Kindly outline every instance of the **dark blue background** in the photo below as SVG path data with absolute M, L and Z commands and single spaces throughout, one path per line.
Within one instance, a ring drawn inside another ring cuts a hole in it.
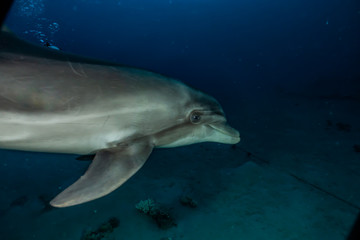
M 31 29 L 42 32 L 50 42 L 67 51 L 148 69 L 178 78 L 209 93 L 226 100 L 237 94 L 262 94 L 268 91 L 288 92 L 296 94 L 317 95 L 360 96 L 360 66 L 360 2 L 355 0 L 275 0 L 174 0 L 168 1 L 153 0 L 102 1 L 58 0 L 28 1 L 22 0 L 15 4 L 8 19 L 8 26 L 21 36 L 40 43 L 34 34 L 24 32 Z M 49 26 L 53 21 L 59 24 L 59 30 L 54 32 Z

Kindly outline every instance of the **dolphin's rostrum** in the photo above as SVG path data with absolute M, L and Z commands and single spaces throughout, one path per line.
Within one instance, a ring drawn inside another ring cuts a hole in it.
M 120 186 L 141 168 L 155 147 L 174 147 L 207 141 L 234 144 L 240 141 L 239 132 L 227 125 L 223 110 L 214 98 L 191 88 L 176 80 L 148 71 L 86 59 L 52 50 L 34 46 L 18 39 L 13 34 L 3 31 L 0 36 L 0 148 L 34 151 L 85 154 L 96 154 L 89 168 L 83 176 L 53 199 L 50 204 L 58 208 L 80 204 L 104 196 Z

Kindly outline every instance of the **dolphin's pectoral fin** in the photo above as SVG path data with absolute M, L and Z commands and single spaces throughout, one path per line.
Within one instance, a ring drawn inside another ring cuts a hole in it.
M 147 140 L 144 140 L 133 143 L 112 148 L 100 150 L 96 155 L 93 161 L 86 172 L 83 176 L 53 199 L 50 204 L 55 207 L 65 207 L 79 204 L 96 199 L 108 194 L 120 186 L 141 168 L 152 151 L 153 147 Z

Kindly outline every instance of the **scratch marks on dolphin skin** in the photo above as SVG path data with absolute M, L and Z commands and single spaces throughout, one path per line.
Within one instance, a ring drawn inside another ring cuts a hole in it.
M 107 115 L 107 116 L 103 123 L 102 127 L 104 127 L 109 119 L 110 117 L 110 115 Z
M 5 99 L 11 102 L 16 104 L 17 102 L 15 99 L 8 96 L 1 95 L 0 97 L 0 101 L 1 99 Z
M 81 63 L 78 63 L 79 67 L 79 69 L 78 69 L 79 71 L 75 70 L 75 68 L 74 68 L 72 63 L 69 61 L 67 61 L 68 64 L 73 72 L 77 75 L 81 77 L 83 77 L 87 78 L 88 77 L 85 72 L 83 68 L 82 67 Z

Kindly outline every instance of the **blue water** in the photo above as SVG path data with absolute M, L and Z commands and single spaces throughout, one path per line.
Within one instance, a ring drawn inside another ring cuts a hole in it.
M 179 78 L 198 86 L 218 89 L 217 83 L 221 82 L 224 93 L 248 85 L 263 88 L 279 85 L 293 89 L 315 87 L 315 91 L 337 94 L 359 94 L 359 46 L 360 39 L 359 24 L 359 3 L 353 0 L 337 1 L 276 1 L 261 0 L 257 1 L 205 1 L 200 0 L 190 1 L 105 1 L 43 1 L 17 1 L 8 19 L 8 25 L 22 37 L 40 43 L 39 40 L 46 39 L 63 50 L 93 57 L 105 59 L 148 69 Z M 39 39 L 38 32 L 46 35 Z M 343 79 L 340 87 L 338 83 L 339 78 Z
M 51 210 L 40 217 L 31 215 L 44 207 L 42 202 L 33 199 L 44 194 L 49 199 L 77 178 L 86 169 L 87 163 L 71 161 L 75 156 L 35 153 L 25 153 L 2 150 L 3 161 L 2 170 L 6 184 L 0 193 L 6 214 L 0 217 L 4 226 L 0 239 L 71 239 L 78 239 L 85 227 L 94 228 L 114 215 L 120 218 L 120 224 L 116 239 L 127 236 L 132 239 L 178 239 L 194 239 L 205 232 L 217 239 L 224 234 L 232 239 L 344 239 L 359 209 L 360 194 L 353 192 L 360 188 L 360 156 L 355 146 L 360 144 L 360 2 L 355 0 L 251 0 L 126 0 L 122 1 L 78 0 L 19 0 L 14 3 L 5 24 L 20 37 L 42 46 L 46 42 L 58 47 L 63 51 L 146 69 L 176 78 L 213 96 L 222 104 L 232 126 L 240 130 L 242 139 L 239 147 L 233 153 L 230 146 L 206 145 L 175 150 L 165 150 L 146 165 L 148 171 L 155 171 L 161 162 L 161 156 L 169 157 L 170 151 L 176 151 L 178 160 L 187 159 L 183 170 L 180 163 L 175 163 L 177 173 L 170 163 L 163 168 L 178 177 L 174 184 L 180 184 L 184 176 L 178 173 L 190 171 L 193 157 L 202 155 L 204 159 L 211 159 L 216 152 L 217 163 L 213 165 L 196 165 L 194 172 L 187 180 L 212 179 L 195 188 L 200 193 L 193 193 L 197 197 L 211 200 L 200 202 L 210 209 L 219 209 L 210 207 L 215 195 L 226 190 L 230 177 L 217 175 L 219 181 L 203 173 L 225 168 L 231 176 L 236 175 L 234 171 L 250 157 L 257 156 L 252 160 L 260 165 L 270 161 L 273 169 L 300 176 L 306 186 L 316 185 L 332 201 L 340 201 L 328 206 L 339 206 L 339 210 L 330 207 L 320 211 L 319 220 L 300 227 L 308 218 L 296 218 L 300 226 L 293 226 L 271 232 L 273 225 L 261 217 L 264 212 L 259 211 L 259 219 L 252 219 L 262 230 L 239 224 L 233 224 L 238 231 L 232 235 L 220 219 L 224 216 L 220 213 L 211 216 L 221 223 L 213 235 L 206 230 L 200 231 L 180 222 L 186 222 L 192 212 L 177 214 L 181 216 L 178 229 L 158 235 L 148 226 L 138 228 L 138 233 L 122 230 L 121 223 L 127 219 L 134 224 L 140 222 L 124 207 L 119 207 L 125 214 L 110 212 L 105 206 L 110 200 L 86 207 L 81 207 L 75 218 L 69 210 Z M 123 204 L 134 205 L 136 201 L 155 193 L 149 190 L 144 193 L 125 187 L 134 198 L 129 197 Z M 145 169 L 138 181 L 131 183 L 139 189 L 149 179 L 157 179 L 157 174 L 148 176 Z M 15 226 L 16 219 L 35 219 L 34 230 L 29 226 Z M 103 206 L 104 211 L 97 221 L 88 220 L 92 213 Z M 196 217 L 190 225 L 205 229 Z M 22 199 L 24 203 L 10 206 L 14 199 Z M 169 200 L 159 191 L 157 196 L 165 202 Z M 60 217 L 61 226 L 49 222 Z M 56 177 L 46 184 L 48 173 Z M 280 204 L 276 204 L 269 203 L 269 208 L 276 209 Z M 341 128 L 342 124 L 349 124 L 351 129 Z M 71 221 L 76 221 L 77 228 L 71 226 Z M 76 166 L 74 172 L 66 170 Z M 245 215 L 239 215 L 239 219 L 246 219 Z M 254 196 L 252 202 L 261 200 Z M 42 223 L 49 231 L 41 229 Z M 19 180 L 18 175 L 28 176 Z M 25 188 L 23 182 L 31 182 Z M 313 209 L 322 208 L 321 203 Z M 236 199 L 240 207 L 241 200 Z

